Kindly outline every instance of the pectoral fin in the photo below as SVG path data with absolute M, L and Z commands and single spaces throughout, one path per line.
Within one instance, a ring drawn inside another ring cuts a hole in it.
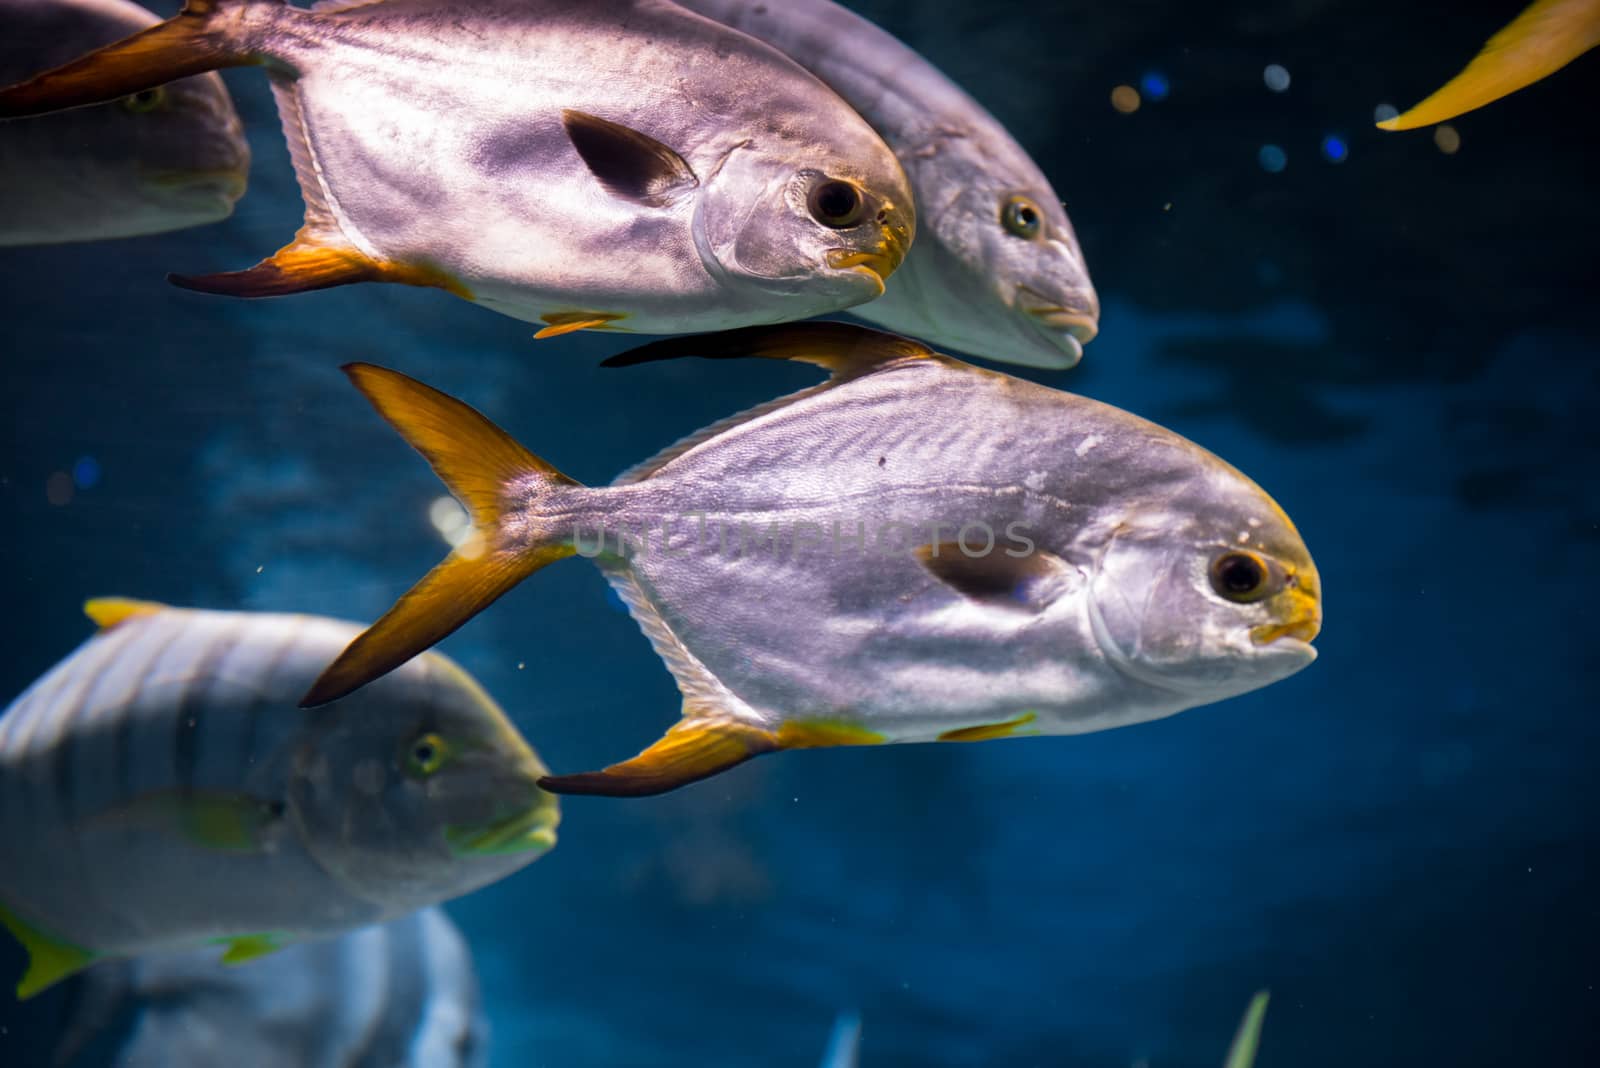
M 989 606 L 1027 612 L 1038 612 L 1071 587 L 1079 573 L 1062 559 L 1050 553 L 1036 548 L 1022 556 L 1014 556 L 1007 550 L 993 544 L 982 555 L 972 555 L 957 541 L 924 544 L 913 551 L 913 555 L 935 578 L 964 597 Z
M 604 329 L 613 323 L 626 317 L 622 314 L 599 312 L 559 312 L 541 316 L 547 325 L 539 330 L 534 335 L 536 339 L 545 339 L 587 329 Z
M 1239 1026 L 1229 1050 L 1224 1068 L 1253 1068 L 1259 1045 L 1260 1036 L 1269 999 L 1269 992 L 1263 989 L 1254 995 Z
M 4 907 L 0 905 L 0 922 L 21 944 L 29 955 L 29 967 L 15 989 L 19 999 L 26 1000 L 92 964 L 97 958 L 92 952 L 63 942 L 41 932 Z
M 653 207 L 665 206 L 680 194 L 698 185 L 698 180 L 687 162 L 673 149 L 638 130 L 579 111 L 569 109 L 563 112 L 564 128 L 576 151 L 601 185 L 612 195 Z
M 811 364 L 829 370 L 836 380 L 857 377 L 901 360 L 939 357 L 932 349 L 912 339 L 850 323 L 826 321 L 809 321 L 767 326 L 758 326 L 704 334 L 673 337 L 651 342 L 604 360 L 601 367 L 622 367 L 692 356 L 711 359 L 724 359 L 749 357 L 790 360 Z M 956 361 L 948 361 L 951 366 L 977 372 L 974 368 Z
M 751 758 L 779 748 L 778 740 L 769 732 L 737 722 L 699 719 L 686 710 L 686 716 L 658 741 L 633 758 L 600 771 L 541 778 L 540 787 L 555 793 L 626 797 L 648 796 L 667 792 L 717 774 Z
M 280 936 L 270 933 L 259 933 L 218 940 L 229 947 L 220 960 L 224 965 L 237 965 L 268 955 L 281 949 L 283 944 Z
M 173 833 L 207 850 L 220 853 L 255 853 L 263 848 L 264 835 L 271 824 L 282 818 L 282 804 L 246 795 L 215 791 L 162 790 L 145 794 L 101 812 L 90 819 L 90 825 L 105 828 L 117 827 Z

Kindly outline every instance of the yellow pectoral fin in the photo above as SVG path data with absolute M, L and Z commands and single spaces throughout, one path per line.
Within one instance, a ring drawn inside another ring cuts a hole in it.
M 1499 99 L 1549 76 L 1600 43 L 1600 3 L 1595 0 L 1538 0 L 1492 38 L 1466 68 L 1429 97 L 1399 116 L 1377 123 L 1379 128 L 1392 131 L 1408 130 L 1445 121 Z
M 0 923 L 15 936 L 29 955 L 29 967 L 15 989 L 19 999 L 26 1000 L 92 964 L 97 958 L 92 952 L 55 939 L 39 931 L 4 907 L 0 905 Z
M 540 787 L 555 793 L 623 797 L 648 796 L 667 792 L 719 773 L 751 758 L 780 747 L 772 733 L 733 721 L 707 721 L 686 717 L 654 744 L 630 760 L 610 766 L 601 771 L 541 778 Z
M 939 737 L 939 741 L 952 742 L 972 742 L 1014 737 L 1024 734 L 1037 732 L 1024 730 L 1037 719 L 1034 713 L 1028 712 L 1014 719 L 1002 722 L 955 729 L 942 733 Z
M 236 965 L 263 957 L 279 950 L 283 945 L 281 936 L 270 933 L 260 933 L 217 940 L 229 947 L 222 957 L 221 962 L 227 965 Z
M 169 606 L 160 603 L 120 597 L 93 598 L 84 603 L 83 611 L 100 629 L 108 629 L 128 619 L 155 614 L 167 610 Z
M 627 317 L 621 314 L 585 311 L 553 313 L 540 317 L 548 324 L 535 333 L 535 339 L 547 339 L 587 329 L 604 329 L 610 324 Z

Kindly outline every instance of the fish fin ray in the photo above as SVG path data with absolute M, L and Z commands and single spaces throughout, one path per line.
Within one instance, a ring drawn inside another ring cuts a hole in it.
M 83 611 L 100 629 L 109 629 L 129 619 L 153 615 L 168 610 L 170 606 L 157 602 L 121 597 L 102 597 L 90 599 L 84 602 Z
M 300 100 L 298 83 L 288 77 L 274 76 L 271 80 L 271 87 L 304 207 L 304 222 L 295 242 L 328 246 L 348 244 L 331 206 L 327 188 L 311 147 Z
M 19 1000 L 26 1000 L 82 970 L 96 961 L 96 954 L 43 933 L 4 906 L 0 904 L 0 926 L 4 926 L 26 950 L 29 958 L 28 968 L 15 988 Z
M 441 640 L 535 571 L 575 552 L 572 542 L 552 532 L 504 538 L 501 524 L 512 515 L 522 528 L 538 520 L 529 514 L 536 501 L 578 484 L 524 448 L 483 415 L 462 402 L 395 371 L 366 364 L 348 364 L 343 370 L 379 413 L 420 454 L 472 516 L 474 531 L 374 624 L 356 638 L 322 674 L 300 703 L 305 708 L 337 699 L 384 674 Z
M 539 786 L 554 793 L 623 797 L 649 796 L 664 793 L 714 775 L 779 747 L 776 738 L 768 731 L 732 720 L 704 718 L 686 704 L 685 717 L 648 748 L 630 759 L 599 771 L 541 778 Z
M 601 561 L 601 570 L 677 684 L 685 702 L 685 716 L 694 708 L 716 708 L 718 718 L 729 718 L 735 708 L 749 712 L 683 644 L 650 599 L 627 563 Z
M 248 7 L 288 7 L 287 0 L 188 0 L 181 12 L 173 18 L 0 91 L 0 118 L 19 118 L 106 102 L 182 78 L 223 68 L 259 64 L 262 58 L 232 38 L 226 16 L 243 12 Z
M 1537 0 L 1487 42 L 1470 63 L 1446 84 L 1401 115 L 1376 123 L 1379 128 L 1391 131 L 1408 130 L 1443 122 L 1491 103 L 1551 75 L 1600 43 L 1600 3 L 1569 0 Z
M 601 186 L 614 196 L 652 207 L 666 206 L 682 193 L 697 186 L 698 180 L 689 164 L 674 150 L 652 137 L 632 128 L 580 111 L 568 109 L 562 112 L 564 129 L 575 150 Z

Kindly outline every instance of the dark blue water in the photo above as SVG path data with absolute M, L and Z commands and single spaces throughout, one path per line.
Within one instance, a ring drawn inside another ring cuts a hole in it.
M 450 906 L 474 946 L 489 1001 L 496 1065 L 814 1065 L 836 1010 L 862 1012 L 866 1065 L 1217 1065 L 1252 990 L 1272 989 L 1260 1065 L 1585 1063 L 1597 1058 L 1596 742 L 1600 742 L 1594 584 L 1600 559 L 1600 333 L 1593 320 L 1598 57 L 1456 124 L 1461 151 L 1446 156 L 1426 132 L 1385 136 L 1368 128 L 1375 103 L 1410 104 L 1447 76 L 1519 5 L 1483 4 L 1447 20 L 1378 3 L 1136 4 L 1132 8 L 873 4 L 880 20 L 950 70 L 1014 128 L 1066 196 L 1108 311 L 1079 371 L 1031 376 L 1126 407 L 1190 436 L 1251 474 L 1295 517 L 1324 577 L 1327 619 L 1314 667 L 1263 692 L 1147 725 L 1076 738 L 780 754 L 658 800 L 570 799 L 558 850 L 514 878 Z M 289 238 L 300 211 L 262 78 L 230 73 L 257 151 L 252 190 L 231 222 L 161 239 L 0 253 L 11 434 L 0 457 L 8 639 L 0 677 L 9 698 L 88 635 L 82 599 L 116 593 L 203 606 L 377 615 L 443 552 L 426 510 L 442 489 L 336 371 L 352 358 L 393 366 L 470 401 L 573 477 L 599 483 L 685 432 L 816 378 L 804 367 L 690 361 L 607 372 L 596 363 L 627 342 L 584 336 L 534 343 L 530 328 L 431 291 L 369 286 L 249 304 L 173 290 L 162 274 L 245 267 Z M 671 679 L 590 566 L 575 560 L 541 572 L 447 642 L 558 771 L 594 767 L 638 750 L 676 718 Z M 0 1008 L 0 1065 L 42 1065 L 69 992 Z M 1109 89 L 1157 72 L 1171 92 L 1126 117 L 1109 108 Z M 99 471 L 60 505 L 47 499 L 47 480 L 89 456 Z M 1289 93 L 1268 93 L 1260 70 L 1277 61 L 1294 75 Z M 1318 148 L 1330 132 L 1348 141 L 1348 159 L 1331 164 Z M 1268 143 L 1287 155 L 1280 174 L 1257 162 Z M 22 967 L 8 943 L 0 975 Z

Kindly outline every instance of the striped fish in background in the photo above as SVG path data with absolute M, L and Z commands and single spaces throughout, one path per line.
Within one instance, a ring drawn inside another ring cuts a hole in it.
M 383 922 L 474 890 L 528 864 L 554 845 L 559 803 L 536 785 L 546 768 L 490 697 L 454 662 L 433 653 L 415 658 L 381 686 L 310 712 L 295 707 L 301 692 L 361 628 L 321 617 L 177 609 L 140 601 L 91 600 L 85 609 L 103 629 L 26 691 L 0 717 L 0 920 L 27 948 L 32 962 L 16 991 L 24 999 L 99 959 L 217 944 L 230 964 L 294 943 Z
M 238 967 L 219 965 L 214 953 L 203 951 L 153 955 L 94 969 L 84 975 L 75 1011 L 57 1054 L 56 1064 L 132 1068 L 279 1068 L 286 1065 L 362 1068 L 479 1068 L 487 1062 L 488 1025 L 468 944 L 442 910 L 433 907 L 381 926 L 364 928 L 335 939 L 293 946 L 273 956 Z M 131 1014 L 131 1028 L 120 1034 L 117 1027 Z

